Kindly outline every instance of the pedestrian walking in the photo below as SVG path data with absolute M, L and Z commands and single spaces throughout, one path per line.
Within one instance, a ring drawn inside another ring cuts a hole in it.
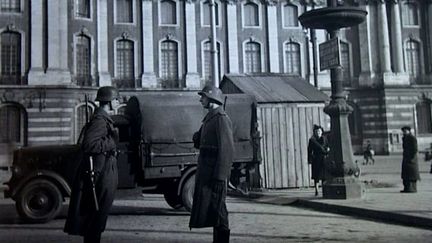
M 369 163 L 370 160 L 372 165 L 373 164 L 375 163 L 374 157 L 373 157 L 375 153 L 369 140 L 368 139 L 366 147 L 363 154 L 364 158 L 363 165 L 368 165 Z
M 106 86 L 98 89 L 96 100 L 101 104 L 95 111 L 89 123 L 86 125 L 81 147 L 84 153 L 83 159 L 79 167 L 73 186 L 66 223 L 64 229 L 65 232 L 73 235 L 82 235 L 85 243 L 96 243 L 100 242 L 102 232 L 105 230 L 107 220 L 115 195 L 118 183 L 118 177 L 116 151 L 116 144 L 118 141 L 118 133 L 114 127 L 114 123 L 109 115 L 118 104 L 118 91 L 114 87 Z
M 400 192 L 405 193 L 413 193 L 417 191 L 417 180 L 420 180 L 417 155 L 418 149 L 417 144 L 417 140 L 415 136 L 411 134 L 411 129 L 408 125 L 401 128 L 403 135 L 403 151 L 402 170 L 401 175 L 403 182 L 404 189 Z
M 313 136 L 309 139 L 308 148 L 308 163 L 312 165 L 312 179 L 314 180 L 315 194 L 317 197 L 318 193 L 318 186 L 319 182 L 323 180 L 324 161 L 326 156 L 327 156 L 330 149 L 328 143 L 327 139 L 323 135 L 323 128 L 318 125 L 313 125 Z
M 200 101 L 203 107 L 209 111 L 203 120 L 201 128 L 193 135 L 194 144 L 199 150 L 199 155 L 191 214 L 189 228 L 196 228 L 213 227 L 213 242 L 229 242 L 230 233 L 228 217 L 228 213 L 225 202 L 227 191 L 227 184 L 229 180 L 234 151 L 234 143 L 233 138 L 232 123 L 222 106 L 224 102 L 222 93 L 220 89 L 216 87 L 207 85 L 198 94 L 201 96 Z

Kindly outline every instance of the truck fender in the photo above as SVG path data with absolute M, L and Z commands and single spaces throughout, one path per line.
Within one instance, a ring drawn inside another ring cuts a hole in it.
M 186 179 L 193 175 L 196 172 L 197 168 L 196 166 L 191 166 L 193 167 L 188 168 L 184 174 L 182 176 L 180 180 L 178 185 L 179 185 L 177 189 L 177 195 L 181 195 L 181 190 Z
M 37 178 L 46 178 L 50 180 L 56 184 L 59 188 L 61 192 L 66 194 L 66 196 L 70 196 L 71 194 L 71 189 L 69 185 L 63 177 L 56 173 L 50 171 L 44 170 L 38 170 L 31 173 L 24 178 L 15 188 L 11 194 L 11 198 L 15 198 L 18 192 L 30 181 Z

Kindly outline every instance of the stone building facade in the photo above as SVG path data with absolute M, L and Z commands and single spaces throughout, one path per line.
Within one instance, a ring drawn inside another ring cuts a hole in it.
M 93 101 L 97 87 L 107 85 L 118 86 L 125 101 L 131 95 L 150 90 L 197 90 L 210 80 L 210 30 L 208 0 L 65 0 L 59 1 L 37 0 L 0 0 L 0 166 L 9 165 L 12 151 L 15 147 L 67 143 L 74 143 L 84 122 L 85 106 L 84 98 L 87 94 Z M 370 140 L 376 151 L 380 153 L 401 152 L 401 125 L 413 126 L 422 148 L 428 147 L 432 140 L 431 106 L 432 90 L 432 1 L 394 0 L 353 0 L 339 2 L 344 5 L 354 5 L 368 11 L 367 20 L 357 27 L 341 30 L 341 58 L 347 99 L 354 109 L 349 118 L 355 152 L 361 152 L 366 141 Z M 319 71 L 319 53 L 314 51 L 312 43 L 322 44 L 327 38 L 325 31 L 316 31 L 314 35 L 303 28 L 297 19 L 304 11 L 325 6 L 326 1 L 286 0 L 216 0 L 218 63 L 218 74 L 257 73 L 267 72 L 284 73 L 301 76 L 328 93 L 330 89 L 329 71 Z M 93 109 L 94 103 L 89 103 L 89 109 Z

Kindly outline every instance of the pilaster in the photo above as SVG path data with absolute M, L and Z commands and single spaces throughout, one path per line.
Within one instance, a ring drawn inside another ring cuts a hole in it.
M 31 43 L 30 41 L 31 49 L 30 57 L 31 59 L 31 65 L 28 76 L 28 84 L 31 85 L 43 84 L 43 76 L 45 75 L 44 71 L 43 62 L 43 32 L 44 34 L 43 27 L 43 16 L 44 12 L 43 5 L 43 0 L 33 0 L 31 6 Z
M 107 0 L 97 0 L 98 7 L 97 5 L 98 12 L 97 19 L 97 31 L 98 41 L 97 45 L 98 51 L 98 72 L 99 86 L 108 86 L 112 85 L 112 80 L 109 71 L 108 63 L 109 59 L 108 52 L 108 17 L 107 10 L 108 12 L 107 4 Z
M 238 42 L 237 17 L 237 6 L 236 1 L 227 1 L 227 19 L 230 21 L 227 21 L 228 37 L 228 52 L 227 56 L 229 57 L 228 60 L 229 64 L 228 69 L 228 73 L 235 73 L 233 74 L 239 73 L 239 69 Z
M 199 74 L 197 70 L 197 49 L 196 30 L 195 1 L 185 1 L 185 10 L 186 26 L 185 24 L 186 32 L 186 45 L 187 53 L 186 51 L 187 63 L 186 84 L 186 88 L 195 89 L 200 88 L 200 78 Z
M 153 10 L 152 12 L 153 5 L 153 1 L 149 0 L 142 0 L 142 24 L 143 40 L 142 44 L 143 56 L 143 73 L 141 79 L 143 89 L 144 88 L 154 88 L 158 87 L 157 81 L 154 68 L 154 50 L 153 21 Z
M 277 7 L 275 2 L 270 0 L 267 4 L 268 32 L 269 57 L 270 67 L 270 72 L 274 73 L 278 73 L 280 72 L 279 61 L 278 30 L 277 17 Z

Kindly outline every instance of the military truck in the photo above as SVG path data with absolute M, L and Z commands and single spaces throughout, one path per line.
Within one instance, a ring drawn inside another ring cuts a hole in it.
M 199 128 L 206 111 L 201 106 L 196 92 L 179 91 L 149 92 L 130 97 L 127 103 L 124 115 L 116 115 L 112 116 L 119 131 L 118 158 L 119 180 L 119 189 L 142 187 L 144 193 L 156 193 L 163 194 L 166 201 L 172 208 L 177 209 L 183 208 L 190 211 L 192 203 L 196 166 L 199 152 L 193 145 L 192 136 Z M 80 147 L 82 133 L 76 144 L 68 145 L 56 145 L 20 148 L 14 151 L 11 179 L 6 183 L 8 188 L 4 193 L 6 198 L 11 198 L 16 201 L 16 210 L 24 220 L 32 222 L 46 222 L 54 218 L 59 212 L 65 199 L 71 195 L 71 186 L 79 165 L 83 158 L 83 153 Z M 228 95 L 224 107 L 232 120 L 236 151 L 231 174 L 231 184 L 235 187 L 256 187 L 259 183 L 257 173 L 260 160 L 259 153 L 259 134 L 257 130 L 256 103 L 252 97 L 244 94 Z

